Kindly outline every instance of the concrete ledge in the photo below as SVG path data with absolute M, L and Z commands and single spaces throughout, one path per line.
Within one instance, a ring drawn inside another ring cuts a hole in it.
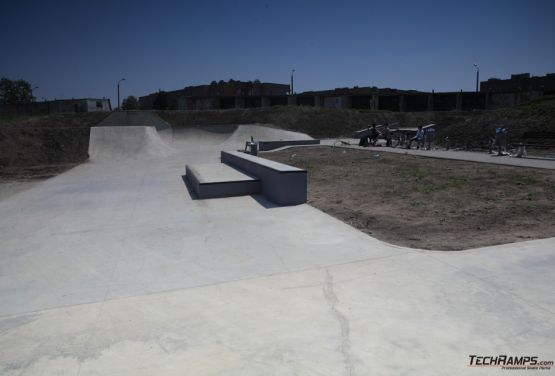
M 258 151 L 268 151 L 287 146 L 307 145 L 311 145 L 320 144 L 320 140 L 291 140 L 287 141 L 258 141 Z
M 237 196 L 255 194 L 261 192 L 261 184 L 260 179 L 251 177 L 224 164 L 207 164 L 203 165 L 186 165 L 186 180 L 197 196 L 201 199 Z
M 279 205 L 296 205 L 306 203 L 307 199 L 307 171 L 291 166 L 240 152 L 232 151 L 221 151 L 221 161 L 257 177 L 261 180 L 261 189 L 263 194 L 270 200 Z

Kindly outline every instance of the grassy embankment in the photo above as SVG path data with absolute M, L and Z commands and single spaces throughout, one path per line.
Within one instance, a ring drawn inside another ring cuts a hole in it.
M 439 125 L 438 140 L 449 136 L 453 145 L 471 148 L 486 145 L 488 138 L 492 136 L 496 126 L 505 125 L 509 130 L 509 141 L 520 141 L 524 132 L 531 131 L 555 131 L 555 97 L 547 97 L 540 100 L 512 108 L 489 111 L 478 111 L 464 112 L 460 111 L 403 113 L 386 111 L 366 111 L 303 107 L 278 106 L 267 108 L 259 108 L 184 112 L 174 111 L 158 111 L 157 114 L 174 126 L 178 127 L 200 125 L 232 123 L 238 124 L 255 123 L 271 124 L 279 128 L 306 133 L 316 138 L 349 137 L 353 131 L 366 127 L 370 124 L 397 123 L 402 127 L 415 127 L 420 124 L 434 123 Z

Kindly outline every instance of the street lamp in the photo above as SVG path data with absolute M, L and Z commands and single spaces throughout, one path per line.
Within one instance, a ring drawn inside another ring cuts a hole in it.
M 294 93 L 294 75 L 295 69 L 292 69 L 291 74 L 291 85 L 290 89 L 291 93 L 289 94 L 293 95 Z
M 126 80 L 127 79 L 123 78 L 119 80 L 117 84 L 117 92 L 118 106 L 118 110 L 120 110 L 120 84 L 121 82 Z
M 480 91 L 479 90 L 479 66 L 477 64 L 473 64 L 476 69 L 476 92 Z

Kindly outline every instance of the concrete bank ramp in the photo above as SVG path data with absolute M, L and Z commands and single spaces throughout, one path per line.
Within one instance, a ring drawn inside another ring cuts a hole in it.
M 229 138 L 231 134 L 237 130 L 238 125 L 234 124 L 224 124 L 222 125 L 214 125 L 198 126 L 179 128 L 173 128 L 173 138 L 172 142 L 175 147 L 197 147 L 205 145 L 221 145 L 225 140 Z
M 268 141 L 291 140 L 309 140 L 313 139 L 309 135 L 302 133 L 273 128 L 269 125 L 251 124 L 253 125 L 238 125 L 237 129 L 226 139 L 222 146 L 234 147 L 244 147 L 246 141 L 250 140 L 251 135 L 256 141 Z
M 123 126 L 144 126 L 155 127 L 158 131 L 170 128 L 170 125 L 154 113 L 149 111 L 132 110 L 130 111 L 114 111 L 97 125 L 102 127 Z
M 173 147 L 180 150 L 185 149 L 203 148 L 205 146 L 216 146 L 222 149 L 229 149 L 231 150 L 244 148 L 245 142 L 250 140 L 251 135 L 257 141 L 302 140 L 313 139 L 306 134 L 273 128 L 269 125 L 251 124 L 222 124 L 220 125 L 210 125 L 180 128 L 173 128 L 173 139 L 172 143 Z
M 149 126 L 123 126 L 107 127 L 99 126 L 91 128 L 89 147 L 89 158 L 93 161 L 109 161 L 129 159 L 150 159 L 167 157 L 175 153 L 175 150 L 162 139 L 156 128 Z

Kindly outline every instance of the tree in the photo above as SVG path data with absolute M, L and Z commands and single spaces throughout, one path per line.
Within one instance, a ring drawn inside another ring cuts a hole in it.
M 167 93 L 163 91 L 159 91 L 154 101 L 153 105 L 153 109 L 160 110 L 164 110 L 168 109 L 168 98 Z
M 125 110 L 135 110 L 139 108 L 139 104 L 138 99 L 134 96 L 129 96 L 123 100 L 122 105 L 122 109 Z
M 5 104 L 23 104 L 33 102 L 35 99 L 32 94 L 32 88 L 30 83 L 26 81 L 21 79 L 17 80 L 11 80 L 5 77 L 0 78 L 0 103 Z

